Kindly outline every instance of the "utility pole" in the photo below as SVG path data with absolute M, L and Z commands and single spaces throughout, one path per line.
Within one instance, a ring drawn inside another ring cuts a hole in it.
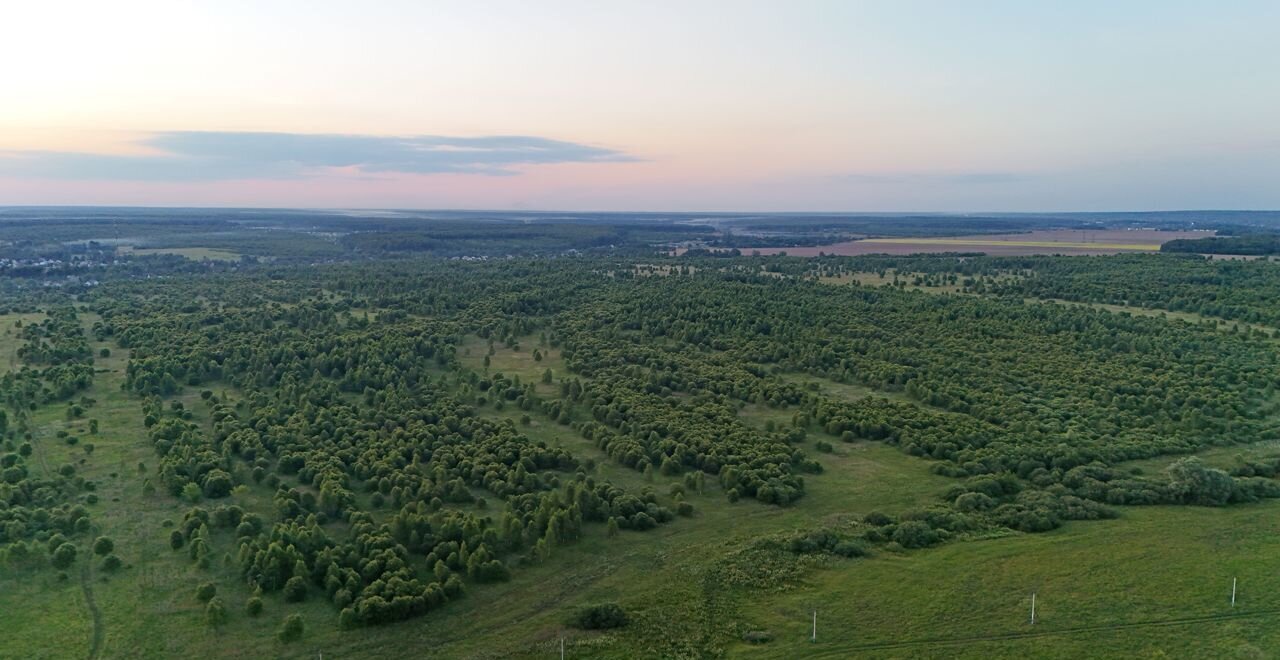
M 812 643 L 816 643 L 816 608 L 813 612 L 811 642 Z
M 560 659 L 563 660 L 565 659 L 565 643 L 563 635 L 560 638 Z
M 1233 577 L 1231 597 L 1231 606 L 1235 608 L 1236 602 L 1237 580 L 1236 577 Z
M 1031 599 L 1030 625 L 1034 625 L 1035 623 L 1036 594 L 1034 591 L 1031 597 Z

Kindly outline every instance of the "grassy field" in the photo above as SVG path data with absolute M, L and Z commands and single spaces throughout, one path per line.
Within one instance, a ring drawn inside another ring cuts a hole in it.
M 1070 248 L 1127 251 L 1159 251 L 1159 244 L 1107 242 L 1015 240 L 1004 239 L 994 240 L 975 237 L 973 238 L 923 238 L 863 239 L 863 242 L 875 244 L 890 244 L 936 246 L 953 246 L 974 247 L 1001 246 L 1043 248 Z
M 141 256 L 159 254 L 172 254 L 182 256 L 195 261 L 205 260 L 224 261 L 236 261 L 240 259 L 240 254 L 223 249 L 196 247 L 182 248 L 141 248 L 129 246 L 120 246 L 119 249 L 122 254 L 131 254 Z
M 120 389 L 129 352 L 113 346 L 87 395 L 98 401 L 85 415 L 101 421 L 101 433 L 88 436 L 85 419 L 68 422 L 57 404 L 35 411 L 35 464 L 49 470 L 69 461 L 99 484 L 94 533 L 111 536 L 128 568 L 107 576 L 83 555 L 65 581 L 50 567 L 0 571 L 0 608 L 8 632 L 0 644 L 0 658 L 261 657 L 300 658 L 329 657 L 554 658 L 563 635 L 568 658 L 831 657 L 899 658 L 1262 657 L 1280 645 L 1280 572 L 1265 558 L 1280 557 L 1280 502 L 1226 509 L 1183 507 L 1127 508 L 1118 520 L 1070 524 L 1052 533 L 957 541 L 927 551 L 879 552 L 867 559 L 815 559 L 743 553 L 757 538 L 833 524 L 873 510 L 900 512 L 934 502 L 955 480 L 931 474 L 929 463 L 877 442 L 836 443 L 832 455 L 816 452 L 816 441 L 833 438 L 812 431 L 803 446 L 826 470 L 806 477 L 806 496 L 785 509 L 747 501 L 729 503 L 712 479 L 703 494 L 688 494 L 696 513 L 653 530 L 606 538 L 602 526 L 589 526 L 579 543 L 558 548 L 546 563 L 517 570 L 511 583 L 473 587 L 467 597 L 423 618 L 381 627 L 340 631 L 333 607 L 319 599 L 287 606 L 271 594 L 260 620 L 242 612 L 250 590 L 222 557 L 234 547 L 227 531 L 214 533 L 215 563 L 205 571 L 168 546 L 165 520 L 178 521 L 189 506 L 165 494 L 143 495 L 139 462 L 154 476 L 154 455 L 146 444 L 138 400 Z M 595 476 L 635 490 L 651 488 L 669 505 L 673 478 L 643 475 L 613 463 L 572 429 L 533 412 L 526 434 L 595 462 Z M 516 351 L 497 345 L 488 368 L 537 382 L 543 370 L 564 373 L 558 351 L 541 348 L 543 361 L 531 358 L 537 338 L 527 338 Z M 613 633 L 584 633 L 564 626 L 571 608 L 604 600 L 624 603 L 634 624 Z M 226 626 L 210 629 L 192 592 L 204 581 L 214 582 L 231 615 Z M 284 646 L 273 637 L 286 612 L 301 612 L 308 630 L 300 642 Z M 740 413 L 748 424 L 790 424 L 791 411 L 749 404 Z M 841 398 L 880 394 L 872 390 L 794 376 Z M 463 364 L 482 370 L 488 343 L 473 337 L 463 345 Z M 230 499 L 261 510 L 270 492 L 256 486 Z M 96 444 L 92 455 L 55 438 L 65 428 Z M 207 409 L 193 390 L 180 399 L 205 421 Z M 741 640 L 747 631 L 767 631 L 773 640 L 756 646 Z M 485 406 L 482 415 L 518 419 L 522 411 Z M 1241 579 L 1237 608 L 1229 607 L 1230 578 Z M 0 356 L 17 349 L 14 336 L 0 334 Z M 1232 459 L 1227 448 L 1205 453 L 1215 465 Z M 1028 622 L 1030 593 L 1037 593 L 1038 622 Z M 818 610 L 818 642 L 809 642 L 813 610 Z M 756 587 L 742 583 L 742 574 L 764 579 Z M 0 317 L 0 327 L 11 327 L 16 317 Z
M 765 255 L 785 253 L 791 256 L 809 257 L 818 255 L 901 254 L 952 252 L 981 252 L 993 255 L 1064 254 L 1112 254 L 1120 252 L 1137 252 L 1158 251 L 1163 242 L 1184 238 L 1202 238 L 1212 234 L 1208 232 L 1137 230 L 1101 230 L 1084 232 L 1077 230 L 1038 230 L 1024 233 L 1008 234 L 987 234 L 931 238 L 868 238 L 818 246 L 801 247 L 751 248 Z

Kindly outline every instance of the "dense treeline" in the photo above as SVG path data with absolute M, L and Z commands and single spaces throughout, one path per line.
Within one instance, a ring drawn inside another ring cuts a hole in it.
M 1218 236 L 1199 239 L 1181 239 L 1165 242 L 1161 247 L 1161 252 L 1237 255 L 1269 255 L 1280 254 L 1280 233 L 1245 233 L 1237 236 Z

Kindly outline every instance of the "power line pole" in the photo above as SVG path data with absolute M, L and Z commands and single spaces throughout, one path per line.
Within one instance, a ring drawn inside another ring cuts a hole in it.
M 565 659 L 565 641 L 563 635 L 560 638 L 560 659 L 563 660 Z
M 1036 595 L 1034 591 L 1031 597 L 1031 603 L 1030 622 L 1031 626 L 1035 624 Z
M 1237 580 L 1236 577 L 1233 577 L 1231 597 L 1231 606 L 1235 608 L 1236 602 Z
M 811 642 L 812 643 L 816 643 L 816 608 L 813 612 Z

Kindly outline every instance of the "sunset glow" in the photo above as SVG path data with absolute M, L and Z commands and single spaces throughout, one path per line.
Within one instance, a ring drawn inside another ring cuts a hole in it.
M 689 210 L 980 210 L 1274 207 L 1280 204 L 1280 87 L 1273 82 L 1280 49 L 1274 34 L 1280 11 L 1275 3 L 1133 3 L 767 2 L 546 3 L 392 2 L 136 2 L 25 2 L 8 8 L 0 36 L 0 204 L 135 204 Z M 435 167 L 368 152 L 368 144 L 443 139 L 453 151 L 497 137 L 557 146 L 538 155 L 492 154 L 457 167 Z M 229 164 L 205 149 L 172 167 L 160 139 L 171 134 L 206 134 L 252 153 Z M 326 140 L 326 159 L 313 160 L 249 146 L 262 133 L 288 136 L 289 148 L 307 150 Z

